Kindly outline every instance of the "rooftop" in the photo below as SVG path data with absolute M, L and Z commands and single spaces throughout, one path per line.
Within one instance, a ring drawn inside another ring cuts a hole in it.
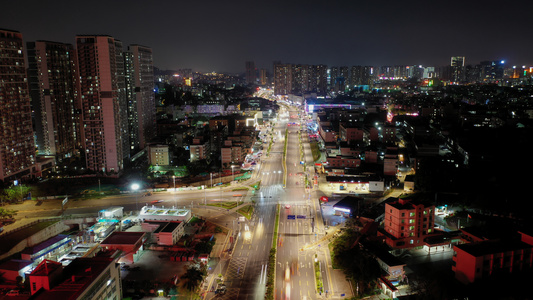
M 160 232 L 172 232 L 178 227 L 180 223 L 178 222 L 168 222 Z
M 61 264 L 57 262 L 45 259 L 31 272 L 31 275 L 38 276 L 47 276 L 52 273 L 56 270 L 60 268 L 62 268 L 62 264 Z
M 58 235 L 53 237 L 32 247 L 28 247 L 24 249 L 22 253 L 27 254 L 35 254 L 47 248 L 52 246 L 57 243 L 63 242 L 64 243 L 70 241 L 70 237 L 66 235 L 60 234 Z
M 456 248 L 460 249 L 473 256 L 478 257 L 483 256 L 489 254 L 499 253 L 516 250 L 523 249 L 528 249 L 533 247 L 526 243 L 519 241 L 504 241 L 506 242 L 498 241 L 483 241 L 481 242 L 463 244 L 455 246 Z
M 123 244 L 121 245 L 128 244 L 133 245 L 137 243 L 144 237 L 145 233 L 143 232 L 114 232 L 102 242 L 101 245 L 111 245 Z
M 146 206 L 142 208 L 141 214 L 148 215 L 158 215 L 179 216 L 186 216 L 189 212 L 189 210 L 185 209 L 169 208 L 157 207 L 155 206 L 149 207 Z
M 407 199 L 397 199 L 397 201 L 389 202 L 387 204 L 397 209 L 402 210 L 410 210 L 415 208 L 415 206 L 422 205 L 425 207 L 433 206 L 425 201 L 417 199 L 409 199 L 405 198 Z
M 0 270 L 5 270 L 18 271 L 29 265 L 30 265 L 34 262 L 28 260 L 12 259 L 1 264 L 0 266 Z
M 85 291 L 93 282 L 114 260 L 112 257 L 95 257 L 93 258 L 80 258 L 76 259 L 68 266 L 64 269 L 61 275 L 62 279 L 58 285 L 48 290 L 41 289 L 39 292 L 33 295 L 33 299 L 48 299 L 52 300 L 63 299 L 75 299 Z
M 346 196 L 335 204 L 332 206 L 335 208 L 340 208 L 353 209 L 357 208 L 358 203 L 359 201 L 363 201 L 364 199 L 360 197 L 348 196 Z

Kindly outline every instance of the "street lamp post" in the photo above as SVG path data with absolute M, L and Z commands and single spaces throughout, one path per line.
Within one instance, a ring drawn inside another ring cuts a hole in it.
M 136 200 L 136 210 L 138 210 L 138 192 L 137 192 L 140 187 L 139 184 L 135 183 L 131 185 L 131 189 L 135 192 Z
M 20 183 L 20 185 L 18 180 L 14 180 L 13 185 L 16 186 L 18 185 L 20 188 L 20 192 L 21 200 L 22 202 L 22 183 Z
M 175 181 L 175 177 L 173 174 L 172 179 L 173 177 L 174 192 L 174 196 L 175 206 L 177 209 L 177 205 L 176 190 Z
M 236 166 L 232 165 L 231 167 L 232 169 L 232 180 L 233 182 L 235 178 L 234 177 L 234 167 Z
M 176 191 L 175 188 L 176 190 L 175 181 L 175 175 L 172 176 L 173 180 L 173 184 L 174 192 Z
M 213 188 L 213 173 L 210 173 L 210 176 L 211 188 Z
M 204 193 L 204 205 L 207 206 L 206 199 L 206 190 L 207 186 L 205 185 L 203 185 Z

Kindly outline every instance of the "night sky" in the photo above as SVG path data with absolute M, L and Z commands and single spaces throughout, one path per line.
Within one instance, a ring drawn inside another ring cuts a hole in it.
M 46 40 L 74 43 L 75 34 L 107 34 L 123 41 L 126 45 L 139 44 L 151 47 L 154 53 L 154 65 L 162 69 L 191 68 L 196 71 L 244 72 L 244 61 L 254 60 L 257 68 L 271 68 L 274 60 L 290 63 L 340 65 L 396 65 L 419 64 L 427 66 L 448 65 L 451 56 L 466 56 L 466 64 L 476 64 L 482 60 L 505 60 L 510 64 L 533 66 L 533 27 L 532 23 L 533 1 L 503 1 L 496 5 L 494 1 L 356 1 L 315 0 L 299 1 L 202 1 L 198 0 L 180 1 L 126 1 L 118 0 L 76 1 L 10 0 L 0 4 L 0 28 L 17 30 L 22 33 L 25 41 Z

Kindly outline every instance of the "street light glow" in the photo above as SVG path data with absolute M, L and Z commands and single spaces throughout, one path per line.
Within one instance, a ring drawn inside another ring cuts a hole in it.
M 135 183 L 131 185 L 131 189 L 135 191 L 139 189 L 140 188 L 139 184 Z

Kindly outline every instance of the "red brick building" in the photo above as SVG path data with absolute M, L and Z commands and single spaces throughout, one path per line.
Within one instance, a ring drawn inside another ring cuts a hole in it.
M 464 244 L 454 246 L 454 252 L 452 269 L 455 273 L 455 278 L 464 284 L 468 284 L 490 276 L 496 274 L 507 274 L 533 268 L 533 235 L 520 232 L 521 236 L 521 240 L 502 241 L 498 240 L 483 241 Z
M 333 167 L 352 168 L 356 168 L 360 166 L 361 164 L 361 160 L 359 157 L 347 156 L 342 156 L 338 155 L 334 157 L 327 157 L 327 162 L 329 167 Z
M 145 232 L 113 232 L 110 236 L 105 239 L 100 245 L 103 249 L 110 250 L 118 250 L 123 251 L 119 262 L 131 263 L 135 263 L 139 258 L 139 250 L 143 250 L 143 245 L 146 240 Z
M 368 132 L 361 127 L 363 126 L 353 123 L 341 123 L 339 127 L 339 131 L 340 139 L 343 141 L 367 141 L 368 139 Z
M 393 248 L 410 248 L 424 246 L 424 239 L 433 233 L 434 223 L 435 206 L 419 201 L 407 199 L 400 199 L 385 204 L 384 234 L 386 243 Z

